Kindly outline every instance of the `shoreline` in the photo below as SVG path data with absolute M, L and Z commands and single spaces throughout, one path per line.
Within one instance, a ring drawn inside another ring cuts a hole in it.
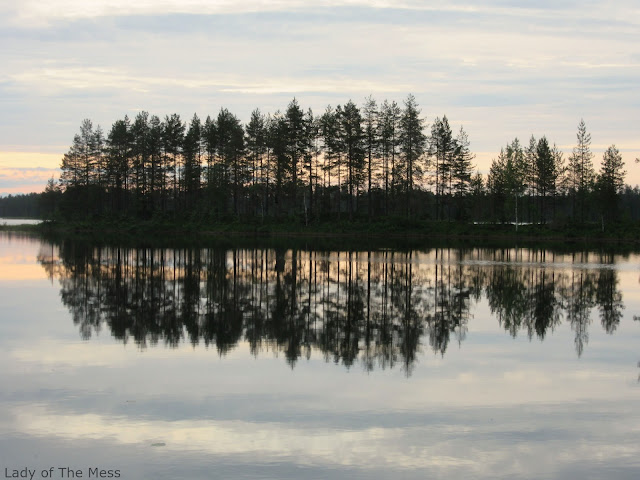
M 600 225 L 519 225 L 519 231 L 511 224 L 471 224 L 452 222 L 409 221 L 405 220 L 401 222 L 368 222 L 364 220 L 316 223 L 306 226 L 291 222 L 275 222 L 264 224 L 245 222 L 227 222 L 211 223 L 207 222 L 137 221 L 119 220 L 86 222 L 45 222 L 34 225 L 0 225 L 0 232 L 17 232 L 41 234 L 56 237 L 81 237 L 98 241 L 137 243 L 200 243 L 210 241 L 227 243 L 282 242 L 288 240 L 294 242 L 364 244 L 383 246 L 387 244 L 452 244 L 512 246 L 545 246 L 583 248 L 596 248 L 604 246 L 628 248 L 636 246 L 640 249 L 640 223 L 616 223 L 603 233 Z

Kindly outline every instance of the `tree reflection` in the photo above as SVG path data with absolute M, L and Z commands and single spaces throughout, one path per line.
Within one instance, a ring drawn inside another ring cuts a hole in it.
M 601 324 L 607 333 L 612 334 L 616 329 L 619 324 L 622 317 L 622 311 L 624 308 L 622 301 L 622 295 L 618 289 L 618 279 L 615 270 L 606 268 L 599 270 L 596 288 L 596 301 L 600 314 Z M 612 263 L 612 258 L 607 258 L 608 263 Z
M 399 364 L 408 376 L 413 371 L 423 344 L 439 355 L 444 355 L 452 339 L 461 346 L 468 334 L 473 305 L 485 296 L 500 325 L 513 337 L 521 333 L 543 340 L 565 318 L 575 333 L 575 348 L 580 357 L 587 342 L 592 310 L 597 307 L 604 330 L 613 334 L 621 320 L 624 307 L 615 268 L 590 269 L 588 254 L 579 253 L 561 260 L 574 266 L 559 268 L 552 253 L 532 250 L 439 249 L 420 251 L 350 251 L 334 252 L 275 249 L 172 249 L 96 247 L 80 242 L 65 241 L 43 251 L 38 258 L 50 277 L 59 279 L 62 299 L 85 340 L 106 326 L 115 338 L 144 347 L 162 342 L 173 348 L 183 342 L 214 348 L 222 356 L 246 341 L 253 356 L 268 350 L 283 355 L 292 369 L 301 357 L 309 358 L 313 350 L 320 352 L 326 360 L 351 368 L 359 363 L 365 370 L 392 368 Z M 614 258 L 601 255 L 599 263 L 611 264 Z

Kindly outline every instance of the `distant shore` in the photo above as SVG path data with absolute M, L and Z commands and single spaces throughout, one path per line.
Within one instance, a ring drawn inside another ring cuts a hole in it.
M 584 247 L 619 244 L 628 247 L 640 244 L 640 226 L 637 222 L 619 223 L 604 226 L 596 224 L 568 225 L 548 224 L 518 224 L 517 229 L 514 224 L 490 223 L 476 224 L 472 223 L 423 221 L 402 218 L 370 222 L 364 219 L 317 222 L 306 225 L 300 222 L 286 221 L 264 223 L 235 221 L 221 222 L 157 221 L 133 221 L 125 219 L 106 219 L 90 221 L 64 222 L 54 222 L 46 221 L 40 224 L 20 225 L 8 225 L 0 223 L 0 231 L 28 232 L 59 236 L 78 236 L 113 242 L 124 241 L 128 243 L 138 240 L 146 243 L 202 242 L 213 240 L 226 240 L 231 244 L 271 239 L 317 242 L 327 242 L 358 247 L 364 244 L 384 245 L 408 242 L 412 244 L 433 243 L 497 244 L 504 246 L 522 244 Z

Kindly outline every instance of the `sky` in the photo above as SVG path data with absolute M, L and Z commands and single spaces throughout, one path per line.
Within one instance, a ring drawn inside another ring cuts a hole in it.
M 455 131 L 463 126 L 470 139 L 479 172 L 486 173 L 502 147 L 517 137 L 526 145 L 531 136 L 545 136 L 568 156 L 576 142 L 577 125 L 583 118 L 591 137 L 596 169 L 606 148 L 614 144 L 623 155 L 629 185 L 640 183 L 640 125 L 640 3 L 636 0 L 609 2 L 559 0 L 416 1 L 412 0 L 139 0 L 0 0 L 0 123 L 0 195 L 42 191 L 48 179 L 59 174 L 60 163 L 85 117 L 107 132 L 115 121 L 145 110 L 162 118 L 176 112 L 187 122 L 197 113 L 201 120 L 225 107 L 246 123 L 255 107 L 266 113 L 284 110 L 294 96 L 305 110 L 310 107 L 315 113 L 352 100 L 361 106 L 370 94 L 380 103 L 386 99 L 402 103 L 409 93 L 415 95 L 428 129 L 436 117 L 446 115 Z

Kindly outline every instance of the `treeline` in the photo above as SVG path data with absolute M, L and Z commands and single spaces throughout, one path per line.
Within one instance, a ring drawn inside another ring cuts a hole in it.
M 455 134 L 446 116 L 434 119 L 429 129 L 412 94 L 401 105 L 386 100 L 379 104 L 370 96 L 361 107 L 352 102 L 328 108 L 320 115 L 302 108 L 294 98 L 284 111 L 266 115 L 255 109 L 246 125 L 224 107 L 216 117 L 207 116 L 204 122 L 196 115 L 187 123 L 176 114 L 161 118 L 142 111 L 133 119 L 117 120 L 106 134 L 89 120 L 84 120 L 61 164 L 60 182 L 50 181 L 44 196 L 48 213 L 69 219 L 113 215 L 150 219 L 156 216 L 215 221 L 234 219 L 290 219 L 307 223 L 316 220 L 402 216 L 436 220 L 514 221 L 545 222 L 561 219 L 581 222 L 599 220 L 604 211 L 609 219 L 629 217 L 640 210 L 638 191 L 625 190 L 634 203 L 620 201 L 625 192 L 623 163 L 619 151 L 612 145 L 605 153 L 601 172 L 595 173 L 589 135 L 583 122 L 578 126 L 577 145 L 568 160 L 544 136 L 525 147 L 516 139 L 502 150 L 486 179 L 475 172 L 469 138 L 463 127 Z
M 27 218 L 42 218 L 45 213 L 46 205 L 43 198 L 43 194 L 31 193 L 29 194 L 8 195 L 7 197 L 0 197 L 0 217 Z
M 574 331 L 574 346 L 579 357 L 588 342 L 588 328 L 597 317 L 606 333 L 613 334 L 622 320 L 624 305 L 616 268 L 572 268 L 565 265 L 614 264 L 613 255 L 580 253 L 558 255 L 542 250 L 439 249 L 422 251 L 353 251 L 333 252 L 275 249 L 190 249 L 108 248 L 66 240 L 50 249 L 44 247 L 38 259 L 50 276 L 60 281 L 61 295 L 84 339 L 106 327 L 115 338 L 142 346 L 163 342 L 174 347 L 183 342 L 215 348 L 224 355 L 242 342 L 247 342 L 254 356 L 265 350 L 282 352 L 291 365 L 314 350 L 322 353 L 327 360 L 350 366 L 361 362 L 367 370 L 401 365 L 409 374 L 422 348 L 444 356 L 451 342 L 463 343 L 477 303 L 485 301 L 502 328 L 514 337 L 521 335 L 542 340 L 565 322 Z
M 625 217 L 637 219 L 638 197 L 638 187 L 633 190 L 624 183 L 626 173 L 620 152 L 613 144 L 604 152 L 600 171 L 596 173 L 593 163 L 594 155 L 591 151 L 591 138 L 582 119 L 578 125 L 577 142 L 567 162 L 555 145 L 551 146 L 545 136 L 537 140 L 532 136 L 526 148 L 517 138 L 501 150 L 497 159 L 493 161 L 487 180 L 487 189 L 492 201 L 494 214 L 504 220 L 514 214 L 518 221 L 518 205 L 521 204 L 520 217 L 528 221 L 541 223 L 560 217 L 581 223 L 597 220 L 619 220 Z

